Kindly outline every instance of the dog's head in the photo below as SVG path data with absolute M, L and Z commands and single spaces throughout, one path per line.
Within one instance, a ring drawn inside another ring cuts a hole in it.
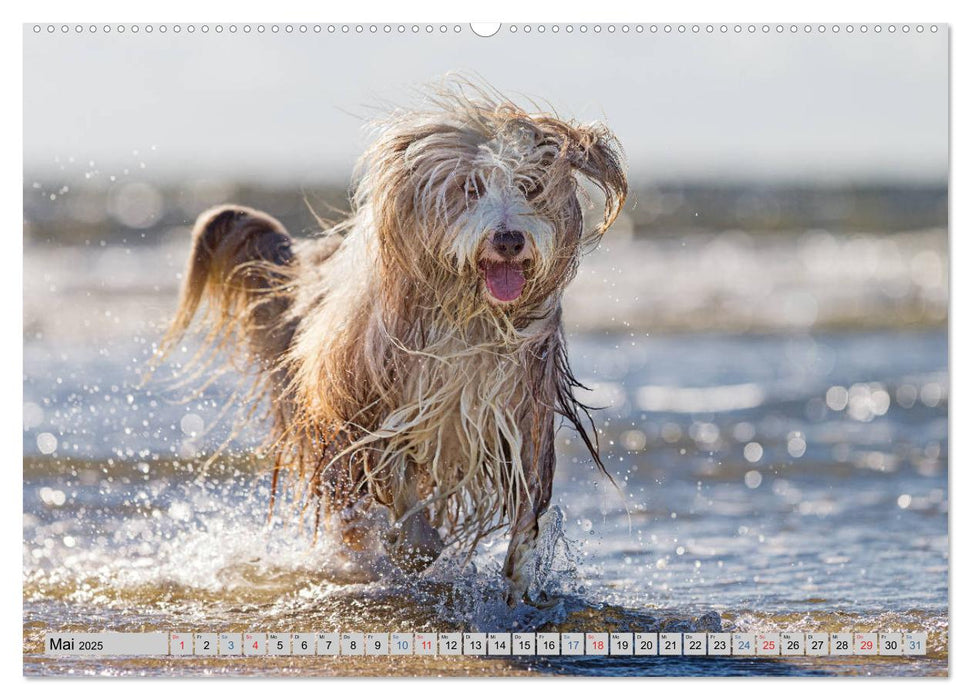
M 362 160 L 355 205 L 370 212 L 385 265 L 433 288 L 448 289 L 450 296 L 463 295 L 462 302 L 504 311 L 535 308 L 559 292 L 573 276 L 582 250 L 596 241 L 615 220 L 627 194 L 627 183 L 618 143 L 603 125 L 584 126 L 542 113 L 529 113 L 498 97 L 480 93 L 470 97 L 460 92 L 441 95 L 432 110 L 401 112 L 381 124 L 378 138 Z M 581 180 L 589 181 L 601 191 L 605 210 L 596 225 L 584 230 Z

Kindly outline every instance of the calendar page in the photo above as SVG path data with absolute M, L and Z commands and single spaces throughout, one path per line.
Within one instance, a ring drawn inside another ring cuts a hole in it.
M 949 667 L 949 25 L 942 23 L 615 22 L 445 23 L 228 22 L 29 22 L 23 25 L 23 675 L 28 676 L 419 676 L 947 676 Z

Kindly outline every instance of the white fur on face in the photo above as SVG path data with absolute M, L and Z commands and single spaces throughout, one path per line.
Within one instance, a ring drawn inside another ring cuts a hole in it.
M 527 243 L 518 260 L 532 260 L 539 269 L 544 269 L 556 245 L 556 232 L 552 223 L 546 218 L 539 215 L 527 200 L 521 185 L 524 178 L 532 181 L 543 177 L 533 164 L 540 153 L 518 133 L 500 135 L 480 145 L 472 163 L 472 168 L 459 190 L 464 193 L 465 201 L 459 217 L 452 222 L 450 240 L 446 238 L 447 252 L 453 257 L 459 268 L 475 269 L 480 252 L 486 258 L 500 259 L 497 254 L 491 251 L 489 241 L 493 234 L 502 231 L 516 231 L 524 234 Z
M 465 211 L 454 224 L 448 252 L 455 257 L 460 267 L 477 265 L 480 250 L 486 258 L 500 259 L 496 253 L 490 254 L 490 238 L 498 231 L 517 231 L 524 234 L 527 244 L 518 259 L 531 260 L 541 268 L 549 258 L 556 244 L 556 234 L 551 222 L 537 214 L 529 204 L 520 190 L 514 186 L 502 186 L 497 183 L 498 178 L 493 177 L 485 186 L 478 199 L 470 198 Z

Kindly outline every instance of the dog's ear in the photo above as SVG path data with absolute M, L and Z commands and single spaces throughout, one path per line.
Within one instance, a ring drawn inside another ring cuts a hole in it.
M 574 171 L 594 184 L 604 195 L 604 218 L 590 235 L 601 236 L 615 221 L 620 212 L 628 193 L 628 184 L 622 149 L 614 134 L 604 124 L 580 125 L 570 124 L 554 119 L 548 119 L 541 122 L 544 129 L 553 134 L 560 144 L 561 151 Z
M 381 255 L 389 269 L 406 268 L 406 274 L 418 280 L 425 273 L 422 256 L 416 254 L 416 246 L 423 246 L 431 255 L 436 241 L 432 233 L 438 229 L 437 218 L 440 213 L 442 185 L 455 170 L 454 161 L 462 152 L 462 130 L 453 125 L 429 119 L 423 116 L 401 113 L 380 124 L 380 130 L 372 144 L 358 162 L 352 196 L 355 209 L 368 211 L 373 218 L 373 229 L 380 244 Z
M 628 193 L 628 184 L 621 147 L 615 136 L 602 123 L 572 129 L 571 142 L 567 145 L 570 162 L 577 172 L 598 187 L 604 195 L 604 216 L 596 230 L 596 235 L 601 235 L 613 224 L 620 212 Z

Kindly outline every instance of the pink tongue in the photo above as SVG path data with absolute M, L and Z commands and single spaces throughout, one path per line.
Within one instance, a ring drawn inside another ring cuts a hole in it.
M 521 265 L 507 262 L 489 263 L 485 270 L 485 279 L 489 292 L 499 301 L 511 301 L 517 299 L 521 294 L 525 283 L 525 279 Z

